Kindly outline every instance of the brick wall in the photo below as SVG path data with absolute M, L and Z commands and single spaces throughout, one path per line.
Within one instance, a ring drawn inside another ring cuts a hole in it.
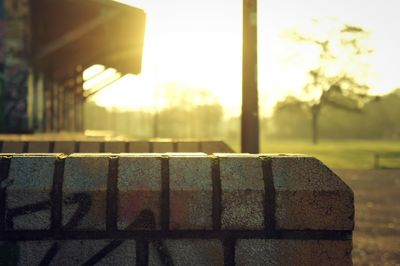
M 204 152 L 208 154 L 219 152 L 234 152 L 224 141 L 172 141 L 174 140 L 164 141 L 34 141 L 16 141 L 0 140 L 0 152 L 5 153 L 59 153 L 70 154 L 75 152 L 88 153 L 97 153 L 101 152 L 118 153 L 133 153 L 164 152 Z
M 316 158 L 299 155 L 206 154 L 202 153 L 106 154 L 96 154 L 0 154 L 0 262 L 21 265 L 92 265 L 97 263 L 101 265 L 299 265 L 351 265 L 352 235 L 354 224 L 353 191 Z

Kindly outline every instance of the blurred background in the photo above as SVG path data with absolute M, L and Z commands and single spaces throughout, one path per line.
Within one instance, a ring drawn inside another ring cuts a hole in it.
M 187 1 L 93 0 L 82 2 L 67 0 L 55 4 L 51 1 L 3 0 L 7 12 L 2 11 L 8 35 L 3 43 L 4 71 L 1 102 L 6 107 L 0 111 L 0 127 L 2 132 L 100 132 L 133 139 L 162 138 L 183 138 L 222 139 L 236 151 L 240 151 L 240 129 L 242 74 L 242 1 Z M 400 112 L 400 76 L 397 71 L 400 67 L 400 37 L 396 35 L 399 19 L 396 11 L 399 4 L 394 0 L 383 3 L 373 0 L 367 3 L 358 0 L 329 3 L 311 0 L 296 2 L 291 0 L 277 1 L 259 1 L 257 21 L 258 27 L 258 84 L 261 152 L 305 152 L 317 155 L 334 168 L 370 168 L 375 164 L 374 152 L 394 152 L 399 150 L 400 126 L 398 119 Z M 390 156 L 380 161 L 385 167 L 400 167 L 400 160 Z M 346 152 L 327 152 L 325 148 L 333 145 Z M 73 96 L 66 93 L 71 88 L 75 91 Z
M 85 1 L 67 0 L 0 0 L 0 130 L 3 139 L 12 138 L 17 134 L 88 136 L 99 136 L 110 139 L 221 139 L 236 151 L 240 152 L 242 85 L 242 0 L 185 1 L 181 0 L 89 0 Z M 268 0 L 258 2 L 258 14 L 251 19 L 258 25 L 258 100 L 261 153 L 302 153 L 314 155 L 336 171 L 356 192 L 357 223 L 353 256 L 355 265 L 399 265 L 400 261 L 400 56 L 399 14 L 400 4 L 397 0 L 367 1 Z
M 260 124 L 260 152 L 305 152 L 315 154 L 334 168 L 371 168 L 374 163 L 374 152 L 399 151 L 400 125 L 400 77 L 397 72 L 400 67 L 400 37 L 395 34 L 398 17 L 396 11 L 397 1 L 387 1 L 383 4 L 377 1 L 337 1 L 330 3 L 318 1 L 272 1 L 258 2 L 258 69 Z M 217 138 L 225 140 L 235 151 L 240 151 L 241 75 L 242 1 L 230 1 L 174 1 L 156 2 L 123 1 L 141 6 L 147 11 L 147 20 L 142 73 L 138 75 L 127 75 L 92 97 L 87 103 L 85 128 L 92 130 L 113 130 L 121 135 L 137 138 Z M 400 167 L 400 158 L 385 158 L 381 163 L 388 167 Z M 104 112 L 104 119 L 99 121 L 89 116 Z M 341 147 L 333 153 L 331 146 Z

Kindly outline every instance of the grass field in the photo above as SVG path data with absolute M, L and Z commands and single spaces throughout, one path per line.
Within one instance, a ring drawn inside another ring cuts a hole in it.
M 313 145 L 309 140 L 271 140 L 267 141 L 263 141 L 261 147 L 261 153 L 296 153 L 312 155 L 318 158 L 331 168 L 336 169 L 370 169 L 374 168 L 374 153 L 386 153 L 390 156 L 380 158 L 379 163 L 382 168 L 400 168 L 400 141 L 383 141 L 361 140 L 321 140 L 319 144 Z M 235 151 L 240 150 L 237 145 L 233 146 Z

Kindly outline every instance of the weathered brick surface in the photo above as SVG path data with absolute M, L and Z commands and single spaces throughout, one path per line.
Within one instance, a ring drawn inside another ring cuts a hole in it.
M 33 142 L 29 142 L 28 151 L 30 153 L 45 153 L 50 152 L 50 142 L 43 141 L 31 141 Z
M 276 194 L 276 225 L 277 229 L 290 229 L 301 230 L 305 229 L 324 230 L 352 230 L 354 225 L 354 198 L 353 193 L 347 185 L 329 169 L 319 161 L 313 157 L 301 156 L 271 156 L 273 177 Z
M 207 154 L 218 153 L 230 153 L 234 152 L 233 150 L 222 141 L 205 141 L 201 143 L 201 147 L 202 147 L 201 151 L 207 153 Z
M 48 241 L 21 241 L 19 242 L 6 242 L 0 245 L 0 249 L 2 253 L 3 257 L 1 259 L 3 265 L 19 265 L 23 266 L 28 265 L 40 265 L 43 259 L 48 251 L 52 246 L 52 242 Z
M 189 229 L 212 229 L 212 192 L 211 159 L 205 154 L 193 154 L 185 156 L 171 156 L 169 160 L 170 186 L 170 230 Z
M 169 255 L 169 258 L 173 261 L 174 265 L 180 266 L 197 265 L 224 265 L 223 254 L 223 249 L 222 242 L 218 240 L 192 239 L 180 239 L 178 240 L 164 240 L 162 250 L 159 246 L 157 242 L 151 242 L 149 258 L 149 265 L 159 266 L 164 265 L 172 265 L 170 264 L 163 264 L 160 259 L 160 253 L 165 252 Z
M 73 154 L 66 158 L 64 172 L 63 197 L 63 225 L 68 227 L 68 229 L 86 229 L 90 230 L 99 229 L 105 229 L 106 198 L 107 190 L 108 167 L 109 163 L 109 155 L 105 154 Z M 77 216 L 73 218 L 76 214 Z
M 175 145 L 173 140 L 165 140 L 149 142 L 150 141 L 130 141 L 127 143 L 124 141 L 80 141 L 77 146 L 74 141 L 57 140 L 49 141 L 31 140 L 27 142 L 28 146 L 27 152 L 34 153 L 56 152 L 70 154 L 75 152 L 90 153 L 108 152 L 113 153 L 122 153 L 126 152 L 135 153 L 146 153 L 151 151 L 150 145 L 153 145 L 152 152 L 174 152 L 174 144 L 177 152 L 204 152 L 208 154 L 219 152 L 225 152 L 229 153 L 234 151 L 223 141 L 177 141 Z M 25 141 L 4 141 L 3 143 L 1 152 L 6 153 L 20 153 L 24 152 Z M 54 148 L 51 148 L 51 143 L 54 143 Z M 100 149 L 104 143 L 104 150 Z
M 237 242 L 235 259 L 236 265 L 247 265 L 251 266 L 260 265 L 313 265 L 317 266 L 322 265 L 352 265 L 351 256 L 352 245 L 351 241 L 316 240 L 281 240 L 283 239 L 254 240 L 242 239 Z
M 125 145 L 126 143 L 122 141 L 118 141 L 114 142 L 114 141 L 112 142 L 105 142 L 105 152 L 112 153 L 124 153 L 125 151 Z
M 54 255 L 54 257 L 50 259 L 50 265 L 81 265 L 88 262 L 96 257 L 100 259 L 95 265 L 135 265 L 136 258 L 135 241 L 131 240 L 120 241 L 100 240 L 73 240 L 71 241 L 59 241 L 55 242 L 51 241 L 37 241 L 12 243 L 8 243 L 10 251 L 14 251 L 17 255 L 12 261 L 11 257 L 8 265 L 39 265 L 41 263 L 52 247 L 56 246 L 57 250 Z M 102 252 L 102 256 L 98 256 L 102 249 L 108 247 L 110 252 Z M 94 265 L 92 263 L 88 265 Z
M 4 141 L 2 145 L 2 153 L 22 153 L 24 148 L 25 143 L 24 142 L 12 141 Z
M 177 145 L 177 151 L 180 152 L 200 152 L 200 142 L 190 141 L 187 141 L 183 142 L 178 142 Z
M 75 152 L 75 142 L 71 141 L 55 141 L 54 144 L 54 152 L 58 153 L 71 154 Z
M 27 155 L 14 155 L 11 160 L 8 178 L 2 183 L 6 188 L 7 197 L 6 201 L 7 215 L 12 227 L 7 229 L 26 230 L 50 229 L 50 206 L 51 202 L 50 197 L 53 181 L 54 168 L 57 155 L 44 154 L 36 155 Z M 16 214 L 15 209 L 21 209 Z
M 94 142 L 84 141 L 86 142 L 81 142 L 79 146 L 79 152 L 82 153 L 99 153 L 100 151 L 100 142 Z
M 220 174 L 222 193 L 222 229 L 264 229 L 264 221 L 263 210 L 265 193 L 264 188 L 263 171 L 261 161 L 257 156 L 246 154 L 217 154 L 220 162 Z
M 150 210 L 154 215 L 155 228 L 160 229 L 160 223 L 161 189 L 161 156 L 157 156 L 156 154 L 139 154 L 135 155 L 121 155 L 119 159 L 118 174 L 118 227 L 120 230 L 124 230 L 138 218 L 144 210 Z M 141 228 L 145 228 L 149 229 L 150 224 L 145 226 L 138 226 Z M 131 229 L 137 229 L 137 226 Z
M 98 257 L 97 265 L 135 265 L 136 255 L 136 245 L 134 240 L 117 241 L 103 240 L 78 240 L 74 241 L 37 241 L 0 243 L 0 249 L 3 256 L 2 261 L 8 265 L 39 265 L 55 244 L 57 249 L 49 265 L 80 265 Z M 351 256 L 352 241 L 316 240 L 248 239 L 238 239 L 236 246 L 235 259 L 236 265 L 337 265 L 352 265 Z M 150 241 L 149 248 L 149 265 L 164 265 L 162 259 L 171 261 L 176 265 L 223 265 L 223 249 L 221 240 L 189 239 L 179 239 L 175 240 Z M 97 255 L 107 247 L 110 252 L 103 252 L 102 256 Z
M 147 141 L 134 141 L 129 143 L 129 152 L 132 153 L 146 153 L 150 152 L 150 143 Z
M 215 154 L 211 156 L 201 153 L 136 153 L 132 154 L 73 154 L 66 157 L 64 171 L 57 172 L 56 177 L 64 180 L 62 188 L 62 224 L 65 230 L 73 230 L 78 232 L 63 232 L 61 236 L 72 240 L 54 241 L 37 241 L 42 234 L 52 240 L 54 231 L 50 231 L 50 198 L 57 154 L 39 154 L 12 155 L 4 159 L 1 169 L 7 169 L 10 162 L 9 175 L 2 173 L 2 185 L 1 198 L 5 197 L 6 213 L 12 222 L 0 236 L 0 261 L 13 265 L 37 265 L 47 263 L 51 265 L 79 265 L 99 259 L 99 265 L 122 265 L 135 264 L 136 257 L 141 258 L 146 255 L 146 240 L 149 244 L 149 265 L 162 265 L 172 261 L 176 265 L 222 265 L 229 260 L 234 257 L 237 265 L 351 265 L 351 242 L 348 231 L 353 229 L 353 195 L 349 187 L 332 172 L 316 159 L 306 156 L 231 154 Z M 119 232 L 113 231 L 112 221 L 106 229 L 107 199 L 117 206 L 116 214 L 109 209 L 109 218 L 116 218 Z M 117 195 L 107 194 L 107 185 L 114 185 L 116 180 Z M 9 236 L 21 238 L 27 237 L 30 241 L 9 242 Z M 260 234 L 258 230 L 265 230 L 265 222 L 271 222 L 267 235 Z M 56 210 L 53 225 L 57 226 L 59 214 Z M 43 230 L 43 232 L 21 232 L 17 230 Z M 109 165 L 113 168 L 118 160 L 117 171 L 109 171 Z M 236 243 L 226 240 L 227 246 L 223 247 L 223 240 L 237 239 Z M 93 240 L 104 233 L 107 239 Z M 57 197 L 55 197 L 54 209 L 58 210 Z M 220 213 L 222 231 L 218 231 Z M 148 230 L 134 233 L 128 230 Z M 135 237 L 147 239 L 135 242 Z M 131 240 L 112 240 L 127 237 Z M 63 169 L 57 162 L 57 170 Z M 273 215 L 270 220 L 265 214 Z M 221 202 L 217 201 L 221 195 Z
M 173 142 L 167 141 L 154 141 L 156 142 L 152 142 L 153 147 L 153 151 L 151 152 L 161 153 L 172 152 L 174 151 Z

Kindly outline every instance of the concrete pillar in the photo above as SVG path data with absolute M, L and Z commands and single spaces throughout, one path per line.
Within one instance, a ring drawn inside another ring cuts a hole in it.
M 248 153 L 259 153 L 259 128 L 258 105 L 257 69 L 257 0 L 243 0 L 243 41 L 242 76 L 242 110 L 241 133 L 241 151 Z
M 5 85 L 4 80 L 4 76 L 5 54 L 4 46 L 5 26 L 5 19 L 4 4 L 4 0 L 0 0 L 0 106 L 4 107 L 4 100 L 5 102 L 4 95 Z M 0 108 L 0 132 L 4 132 L 5 128 L 4 121 L 5 115 L 4 108 Z
M 46 77 L 44 80 L 44 90 L 45 94 L 44 96 L 45 106 L 45 110 L 43 124 L 44 131 L 48 132 L 52 130 L 53 128 L 53 123 L 52 119 L 53 115 L 53 110 L 52 106 L 53 102 L 52 101 L 52 94 L 51 81 Z
M 2 117 L 3 125 L 1 131 L 6 132 L 10 132 L 21 133 L 30 131 L 28 124 L 28 87 L 29 67 L 28 63 L 29 49 L 29 4 L 28 0 L 2 0 L 4 9 L 2 25 L 4 30 L 3 46 L 3 69 L 2 73 L 4 78 L 3 83 L 4 88 L 2 96 L 3 112 Z

